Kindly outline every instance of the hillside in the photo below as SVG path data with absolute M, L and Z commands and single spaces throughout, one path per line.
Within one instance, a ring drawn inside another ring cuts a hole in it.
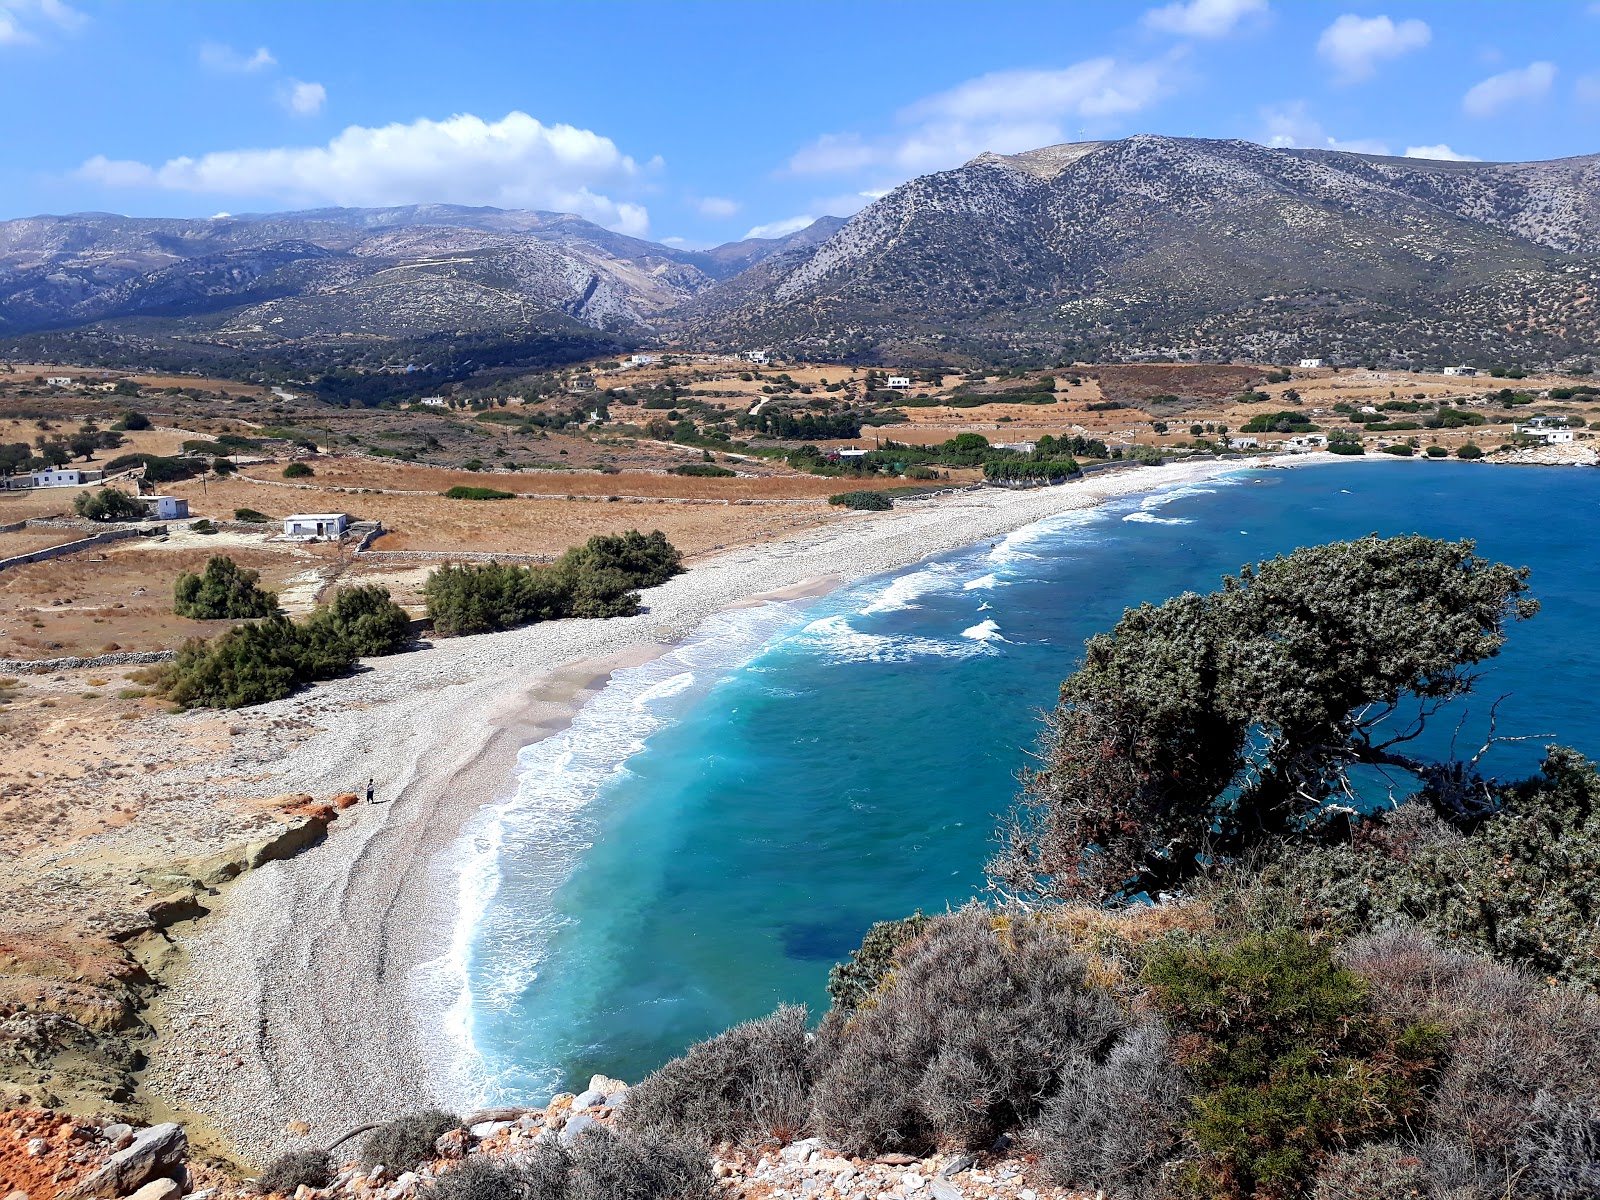
M 407 355 L 412 342 L 468 336 L 493 344 L 527 342 L 534 357 L 580 357 L 614 348 L 615 339 L 592 333 L 650 336 L 661 313 L 793 244 L 813 245 L 837 229 L 837 221 L 779 239 L 750 239 L 706 252 L 688 252 L 614 233 L 572 215 L 440 205 L 381 209 L 331 209 L 193 220 L 132 218 L 96 213 L 0 221 L 0 337 L 29 339 L 12 345 L 16 353 L 60 352 L 77 361 L 114 361 L 158 355 L 176 367 L 185 354 L 202 363 L 273 352 L 335 360 Z
M 801 351 L 878 360 L 1082 354 L 1273 358 L 1298 352 L 1336 358 L 1559 357 L 1589 350 L 1597 332 L 1591 300 L 1600 258 L 1600 156 L 1521 164 L 1437 162 L 1324 151 L 1270 149 L 1252 143 L 1138 135 L 1121 141 L 1056 146 L 1009 156 L 983 154 L 960 168 L 913 179 L 864 210 L 812 254 L 769 258 L 763 290 L 739 279 L 704 290 L 690 302 L 686 323 L 695 336 L 724 342 L 756 337 Z

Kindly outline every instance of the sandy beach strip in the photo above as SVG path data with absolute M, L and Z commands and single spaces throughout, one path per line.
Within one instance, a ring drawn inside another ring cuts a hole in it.
M 371 662 L 368 671 L 239 715 L 259 732 L 281 721 L 310 721 L 316 734 L 262 762 L 259 793 L 362 791 L 372 776 L 379 803 L 350 810 L 321 848 L 249 873 L 232 886 L 219 912 L 179 936 L 185 960 L 153 1015 L 159 1038 L 145 1082 L 176 1108 L 199 1112 L 246 1156 L 259 1159 L 305 1140 L 286 1131 L 291 1121 L 309 1122 L 312 1140 L 330 1140 L 355 1125 L 437 1101 L 424 1050 L 444 1036 L 438 1028 L 419 1028 L 410 989 L 413 969 L 443 954 L 451 934 L 457 885 L 444 854 L 475 812 L 512 794 L 520 748 L 561 729 L 617 669 L 642 664 L 727 607 L 795 598 L 1012 532 L 1028 524 L 1120 496 L 1202 481 L 1250 463 L 1209 461 L 1109 472 L 1067 485 L 1023 491 L 983 489 L 897 507 L 720 554 L 644 595 L 648 611 L 630 619 L 557 621 L 496 634 L 436 641 L 432 648 Z M 1308 454 L 1297 465 L 1333 457 Z

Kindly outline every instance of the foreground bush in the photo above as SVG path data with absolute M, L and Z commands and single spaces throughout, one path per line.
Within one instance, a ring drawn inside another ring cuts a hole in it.
M 852 952 L 848 961 L 834 966 L 830 972 L 827 989 L 834 1008 L 847 1013 L 864 1004 L 888 976 L 893 966 L 894 955 L 902 946 L 921 936 L 931 920 L 919 911 L 908 918 L 875 923 L 869 928 L 860 948 Z
M 237 508 L 234 513 L 234 519 L 239 522 L 254 523 L 265 523 L 271 520 L 267 515 L 251 508 Z
M 478 487 L 458 485 L 452 487 L 443 493 L 445 498 L 464 500 L 502 500 L 515 498 L 515 494 L 501 490 L 485 487 Z
M 892 498 L 882 492 L 874 491 L 855 491 L 829 496 L 829 504 L 856 510 L 875 511 L 890 510 L 893 506 Z
M 176 615 L 201 620 L 264 618 L 277 610 L 277 595 L 259 587 L 259 572 L 241 567 L 228 556 L 212 556 L 200 574 L 185 572 L 179 575 L 174 586 L 174 611 Z
M 1111 994 L 1090 984 L 1086 960 L 1074 953 L 1070 940 L 1043 921 L 1008 916 L 975 906 L 931 923 L 921 938 L 898 951 L 892 978 L 850 1016 L 831 1014 L 817 1038 L 826 1065 L 816 1071 L 814 1113 L 818 1131 L 854 1154 L 920 1150 L 944 1142 L 986 1147 L 999 1133 L 1033 1116 L 1057 1087 L 1075 1054 L 1100 1059 L 1127 1023 Z
M 435 1158 L 434 1144 L 442 1134 L 461 1127 L 460 1119 L 453 1114 L 436 1109 L 429 1109 L 395 1119 L 368 1133 L 361 1143 L 359 1160 L 366 1169 L 381 1163 L 397 1174 L 414 1169 L 418 1164 Z
M 1154 955 L 1143 973 L 1152 1005 L 1177 1031 L 1178 1062 L 1196 1085 L 1184 1131 L 1193 1154 L 1175 1179 L 1180 1194 L 1200 1197 L 1293 1195 L 1303 1188 L 1327 1153 L 1391 1135 L 1421 1116 L 1424 1090 L 1440 1050 L 1442 1031 L 1430 1022 L 1394 1020 L 1372 1012 L 1363 980 L 1297 932 L 1247 935 L 1235 944 L 1215 947 L 1170 947 Z
M 736 471 L 711 463 L 691 463 L 675 466 L 669 469 L 669 473 L 691 477 L 736 477 Z
M 710 1162 L 704 1150 L 651 1136 L 618 1135 L 601 1126 L 583 1131 L 569 1148 L 556 1138 L 541 1138 L 531 1151 L 514 1159 L 474 1157 L 438 1178 L 424 1193 L 428 1200 L 707 1200 L 714 1192 Z
M 270 1163 L 257 1179 L 260 1192 L 292 1197 L 300 1186 L 315 1189 L 327 1187 L 333 1180 L 332 1160 L 327 1152 L 315 1149 L 285 1152 Z
M 648 536 L 632 531 L 624 535 L 591 537 L 583 546 L 572 548 L 550 567 L 525 567 L 501 563 L 446 565 L 429 575 L 424 591 L 428 612 L 438 633 L 457 635 L 489 632 L 562 617 L 608 617 L 633 615 L 639 611 L 638 588 L 656 586 L 682 571 L 681 555 L 658 530 Z
M 811 1068 L 804 1007 L 784 1006 L 768 1017 L 742 1024 L 690 1048 L 629 1091 L 623 1117 L 629 1130 L 681 1138 L 708 1147 L 724 1142 L 742 1143 L 792 1140 L 805 1125 L 810 1105 Z
M 196 639 L 185 644 L 156 678 L 157 690 L 181 707 L 239 708 L 283 698 L 307 683 L 332 678 L 348 671 L 360 657 L 395 653 L 409 643 L 409 619 L 378 584 L 340 590 L 331 605 L 317 610 L 305 623 L 299 625 L 276 613 L 265 620 L 236 627 L 208 641 Z
M 282 476 L 287 479 L 306 478 L 314 475 L 314 469 L 308 464 L 299 461 L 290 463 L 282 470 Z
M 104 487 L 92 492 L 81 492 L 75 497 L 73 506 L 76 513 L 88 519 L 102 522 L 143 520 L 146 511 L 136 498 L 114 487 Z
M 1025 1145 L 1039 1155 L 1042 1168 L 1054 1183 L 1086 1191 L 1102 1192 L 1122 1200 L 1163 1200 L 1168 1195 L 1165 1164 L 1178 1155 L 1182 1119 L 1189 1114 L 1190 1084 L 1175 1060 L 1166 1028 L 1157 1022 L 1138 1027 L 1117 1041 L 1102 1061 L 1086 1054 L 1073 1054 L 1063 1069 L 1059 1089 L 1025 1131 Z

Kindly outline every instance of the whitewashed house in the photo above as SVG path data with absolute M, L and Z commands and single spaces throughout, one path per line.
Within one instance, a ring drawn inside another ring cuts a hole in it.
M 157 520 L 185 519 L 189 517 L 189 506 L 187 498 L 160 495 L 140 497 L 140 501 L 145 507 L 147 517 Z
M 72 377 L 62 376 L 55 376 L 53 377 L 46 377 L 45 382 L 48 386 L 65 388 L 74 386 L 75 381 Z
M 840 449 L 834 452 L 835 456 L 842 459 L 852 459 L 864 457 L 870 452 L 866 449 L 854 447 Z
M 334 538 L 343 535 L 348 523 L 348 515 L 341 513 L 330 514 L 298 514 L 289 516 L 284 519 L 283 534 L 286 538 Z
M 761 365 L 766 365 L 769 361 L 769 356 L 766 351 L 756 350 L 746 351 L 744 356 L 745 360 L 752 364 Z
M 660 361 L 659 356 L 651 354 L 632 354 L 628 361 L 630 366 L 639 367 L 655 365 Z
M 1456 366 L 1447 366 L 1443 368 L 1442 374 L 1446 376 L 1465 377 L 1475 377 L 1478 373 L 1476 368 L 1469 366 L 1460 365 Z
M 594 390 L 595 386 L 594 376 L 589 374 L 579 374 L 572 377 L 567 386 L 567 390 L 571 393 L 580 393 Z
M 1327 447 L 1327 438 L 1324 434 L 1316 433 L 1291 436 L 1285 444 L 1294 449 L 1315 449 Z
M 1319 357 L 1312 358 L 1303 358 L 1299 361 L 1298 366 L 1303 369 L 1317 369 L 1325 366 L 1325 360 Z
M 286 390 L 280 387 L 271 387 L 271 394 L 281 400 L 291 402 L 299 398 L 297 395 Z
M 899 375 L 892 375 L 887 378 L 886 382 L 888 388 L 896 390 L 905 390 L 910 388 L 912 383 L 910 377 Z
M 100 471 L 66 467 L 56 467 L 32 472 L 26 477 L 29 481 L 25 486 L 37 488 L 56 487 L 80 487 L 100 480 L 104 473 Z
M 1513 425 L 1513 433 L 1527 437 L 1545 445 L 1550 445 L 1571 443 L 1575 441 L 1576 431 L 1555 419 L 1547 417 L 1535 417 L 1524 423 Z
M 447 401 L 442 395 L 421 397 L 419 401 L 422 406 L 441 408 L 447 407 Z

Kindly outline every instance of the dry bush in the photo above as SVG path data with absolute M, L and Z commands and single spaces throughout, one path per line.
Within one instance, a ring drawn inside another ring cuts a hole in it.
M 804 1007 L 784 1006 L 768 1017 L 742 1024 L 690 1048 L 684 1055 L 669 1062 L 630 1091 L 622 1117 L 627 1128 L 635 1131 L 676 1136 L 707 1146 L 725 1142 L 788 1140 L 805 1124 L 810 1102 L 811 1069 Z
M 1161 1177 L 1163 1164 L 1176 1153 L 1191 1086 L 1172 1055 L 1169 1036 L 1162 1024 L 1152 1023 L 1136 1028 L 1117 1041 L 1102 1063 L 1086 1055 L 1075 1055 L 1063 1070 L 1060 1088 L 1024 1132 L 1024 1144 L 1039 1155 L 1042 1167 L 1053 1182 L 1086 1191 L 1102 1192 L 1115 1200 L 1161 1200 L 1165 1193 Z
M 327 1152 L 315 1149 L 286 1152 L 271 1162 L 257 1179 L 257 1186 L 261 1192 L 292 1196 L 300 1185 L 315 1189 L 326 1187 L 333 1178 L 331 1159 Z
M 713 1179 L 710 1162 L 704 1149 L 671 1139 L 649 1136 L 620 1136 L 602 1127 L 587 1129 L 569 1150 L 572 1163 L 567 1185 L 566 1200 L 699 1200 L 713 1193 Z
M 1425 1158 L 1439 1183 L 1441 1171 L 1465 1189 L 1472 1178 L 1502 1179 L 1521 1174 L 1530 1188 L 1535 1177 L 1553 1182 L 1536 1196 L 1595 1195 L 1597 1190 L 1562 1192 L 1555 1181 L 1600 1176 L 1600 1001 L 1574 989 L 1556 987 L 1486 959 L 1441 948 L 1416 931 L 1391 931 L 1350 942 L 1341 957 L 1370 983 L 1373 1006 L 1403 1020 L 1427 1020 L 1442 1026 L 1450 1036 L 1448 1053 L 1427 1101 Z
M 1088 983 L 1088 965 L 1048 923 L 972 907 L 933 922 L 922 938 L 900 950 L 893 978 L 877 993 L 876 1002 L 846 1019 L 836 1013 L 825 1023 L 818 1040 L 814 1117 L 819 1131 L 855 1153 L 912 1149 L 947 1142 L 977 1147 L 1029 1117 L 1058 1086 L 1063 1071 L 1076 1054 L 1100 1058 L 1126 1023 L 1113 997 Z
M 455 1115 L 435 1109 L 428 1109 L 392 1120 L 369 1133 L 362 1141 L 360 1159 L 363 1166 L 370 1167 L 381 1163 L 397 1173 L 409 1170 L 435 1157 L 434 1143 L 444 1132 L 461 1127 L 460 1119 Z
M 1390 1142 L 1370 1144 L 1334 1155 L 1325 1162 L 1318 1174 L 1313 1195 L 1315 1200 L 1402 1200 L 1429 1195 L 1429 1178 L 1423 1162 L 1412 1147 Z

